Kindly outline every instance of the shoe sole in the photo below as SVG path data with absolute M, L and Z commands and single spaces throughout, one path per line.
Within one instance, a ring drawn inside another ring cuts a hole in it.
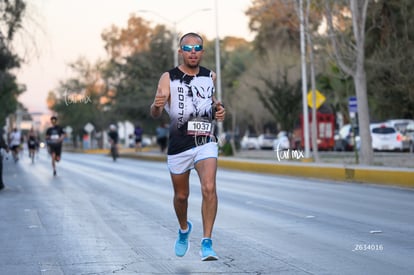
M 204 261 L 213 261 L 218 260 L 218 257 L 213 255 L 208 255 L 210 256 L 202 257 L 201 260 Z

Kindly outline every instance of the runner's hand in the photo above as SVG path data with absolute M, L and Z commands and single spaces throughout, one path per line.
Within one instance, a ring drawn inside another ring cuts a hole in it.
M 163 107 L 165 104 L 167 100 L 167 96 L 162 91 L 160 86 L 158 86 L 157 92 L 154 101 L 153 106 L 157 108 Z
M 217 120 L 218 121 L 224 121 L 225 115 L 225 109 L 221 102 L 218 102 L 217 101 L 215 109 L 216 107 L 215 117 Z
M 166 96 L 164 95 L 158 95 L 158 93 L 155 97 L 153 105 L 154 107 L 159 108 L 164 106 L 166 102 Z

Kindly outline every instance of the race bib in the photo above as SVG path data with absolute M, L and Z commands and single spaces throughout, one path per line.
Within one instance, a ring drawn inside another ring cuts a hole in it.
M 58 140 L 59 139 L 59 135 L 58 134 L 54 134 L 52 135 L 51 136 L 51 140 Z
M 188 120 L 187 133 L 188 135 L 201 136 L 208 136 L 211 134 L 212 128 L 212 123 L 208 121 L 200 120 L 190 120 L 189 122 Z

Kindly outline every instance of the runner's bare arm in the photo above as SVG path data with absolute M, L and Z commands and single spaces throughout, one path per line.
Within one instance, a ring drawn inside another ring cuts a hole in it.
M 170 95 L 169 82 L 169 76 L 168 72 L 165 72 L 161 77 L 159 81 L 157 91 L 153 102 L 150 109 L 150 113 L 153 118 L 159 118 L 161 115 L 165 105 Z

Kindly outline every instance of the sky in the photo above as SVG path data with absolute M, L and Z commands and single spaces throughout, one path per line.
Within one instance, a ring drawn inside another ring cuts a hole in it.
M 101 34 L 106 29 L 113 25 L 124 28 L 130 15 L 134 13 L 153 23 L 153 27 L 157 24 L 163 24 L 172 29 L 175 22 L 178 32 L 182 34 L 190 31 L 203 33 L 210 41 L 216 37 L 234 36 L 252 40 L 253 36 L 248 29 L 248 18 L 244 15 L 253 0 L 206 0 L 202 1 L 192 0 L 78 0 L 30 0 L 28 4 L 27 14 L 23 23 L 24 29 L 17 38 L 15 42 L 16 48 L 27 60 L 16 73 L 19 83 L 26 85 L 26 91 L 19 97 L 19 101 L 32 112 L 47 112 L 46 101 L 48 92 L 55 89 L 61 81 L 70 78 L 71 72 L 67 65 L 81 57 L 86 58 L 90 63 L 107 58 Z M 216 10 L 218 23 L 216 29 Z

